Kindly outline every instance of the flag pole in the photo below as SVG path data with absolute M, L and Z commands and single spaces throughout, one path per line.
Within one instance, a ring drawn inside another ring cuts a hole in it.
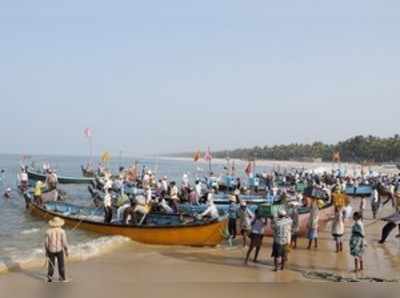
M 212 163 L 212 158 L 211 154 L 210 147 L 208 147 L 208 153 L 209 159 L 208 157 L 209 161 L 209 171 L 211 174 L 212 170 L 212 166 L 211 161 Z
M 90 136 L 89 139 L 89 162 L 90 166 L 94 167 L 92 166 L 94 166 L 93 163 L 93 143 L 92 136 Z

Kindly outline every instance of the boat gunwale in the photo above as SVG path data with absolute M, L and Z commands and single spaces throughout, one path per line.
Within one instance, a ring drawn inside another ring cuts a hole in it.
M 107 227 L 120 228 L 126 228 L 130 229 L 134 228 L 141 229 L 177 229 L 192 228 L 205 227 L 220 224 L 227 220 L 227 215 L 217 220 L 212 221 L 204 223 L 196 224 L 177 225 L 159 226 L 145 226 L 129 225 L 114 223 L 110 223 L 98 222 L 80 218 L 67 216 L 53 211 L 48 210 L 37 205 L 32 202 L 29 202 L 30 208 L 35 208 L 40 211 L 46 214 L 46 213 L 50 215 L 59 217 L 63 219 L 70 220 L 82 223 L 93 225 L 98 225 Z
M 58 176 L 58 179 L 59 183 L 63 184 L 62 181 L 71 181 L 68 183 L 73 184 L 77 184 L 72 181 L 80 182 L 84 182 L 89 183 L 95 180 L 95 178 L 85 177 L 76 177 L 62 176 Z M 30 170 L 31 169 L 27 169 L 28 178 L 32 180 L 44 180 L 46 179 L 46 175 L 45 174 Z

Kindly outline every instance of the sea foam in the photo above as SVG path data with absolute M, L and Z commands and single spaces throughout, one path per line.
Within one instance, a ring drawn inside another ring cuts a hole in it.
M 76 244 L 70 245 L 70 254 L 68 260 L 75 261 L 83 261 L 102 255 L 122 246 L 130 241 L 130 239 L 122 236 L 113 236 L 111 237 L 102 237 Z M 47 264 L 44 249 L 40 248 L 36 248 L 27 253 L 22 252 L 20 253 L 15 253 L 7 257 L 0 257 L 0 273 L 12 271 L 18 269 L 26 269 L 38 267 L 43 267 Z

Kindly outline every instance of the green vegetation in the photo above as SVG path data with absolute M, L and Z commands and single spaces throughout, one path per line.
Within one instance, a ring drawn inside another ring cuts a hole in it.
M 324 161 L 332 161 L 335 152 L 339 152 L 341 161 L 348 162 L 396 162 L 400 161 L 400 136 L 396 134 L 394 137 L 387 138 L 383 138 L 372 136 L 357 136 L 333 145 L 316 142 L 312 144 L 300 144 L 280 145 L 259 147 L 220 151 L 212 153 L 214 158 L 225 158 L 227 157 L 248 160 L 258 159 L 281 160 L 302 160 L 321 159 Z

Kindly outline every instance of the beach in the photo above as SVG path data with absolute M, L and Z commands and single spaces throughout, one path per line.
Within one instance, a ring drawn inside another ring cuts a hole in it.
M 367 211 L 365 223 L 368 246 L 364 257 L 366 269 L 363 273 L 352 273 L 354 262 L 349 253 L 348 242 L 352 220 L 346 221 L 346 231 L 344 241 L 344 252 L 336 255 L 329 224 L 321 226 L 320 243 L 318 250 L 306 250 L 307 240 L 303 238 L 299 239 L 298 248 L 290 253 L 287 270 L 276 273 L 272 271 L 273 265 L 271 257 L 271 238 L 264 238 L 264 244 L 259 257 L 260 262 L 256 264 L 249 262 L 248 266 L 244 265 L 245 250 L 241 247 L 241 238 L 237 239 L 231 248 L 226 242 L 215 248 L 170 247 L 145 245 L 128 241 L 123 245 L 112 251 L 85 261 L 68 261 L 67 274 L 72 280 L 72 284 L 64 285 L 69 288 L 80 289 L 92 288 L 98 291 L 107 290 L 109 285 L 134 288 L 153 283 L 169 284 L 230 283 L 248 283 L 252 284 L 306 282 L 348 282 L 357 281 L 361 282 L 382 281 L 399 283 L 400 273 L 399 239 L 394 238 L 398 231 L 393 233 L 385 245 L 378 244 L 382 227 L 384 223 L 378 220 L 372 220 L 371 214 Z M 13 293 L 20 284 L 24 284 L 24 290 L 42 288 L 45 283 L 45 267 L 26 268 L 14 268 L 10 273 L 0 275 L 0 287 L 4 293 Z M 391 207 L 385 207 L 381 212 L 380 217 L 391 213 Z M 353 199 L 354 209 L 359 205 L 358 199 Z M 58 287 L 58 284 L 50 286 Z
M 344 169 L 348 170 L 351 176 L 355 170 L 358 174 L 362 169 L 390 175 L 397 174 L 399 171 L 395 164 L 378 164 L 362 165 L 358 163 L 344 162 L 336 163 L 338 162 L 318 161 L 313 162 L 309 161 L 281 160 L 255 160 L 256 170 L 259 166 L 260 171 L 266 168 L 271 169 L 284 170 L 301 169 L 305 169 L 309 171 L 315 171 L 322 174 L 325 171 L 329 173 L 330 171 L 338 169 Z M 208 162 L 201 159 L 197 162 L 193 162 L 193 158 L 185 157 L 161 157 L 158 159 L 169 161 L 191 162 L 203 170 L 207 168 Z M 238 175 L 244 175 L 244 170 L 249 162 L 245 160 L 237 159 L 229 159 L 230 164 L 234 163 Z M 212 161 L 212 165 L 223 166 L 227 165 L 227 159 L 215 158 Z

